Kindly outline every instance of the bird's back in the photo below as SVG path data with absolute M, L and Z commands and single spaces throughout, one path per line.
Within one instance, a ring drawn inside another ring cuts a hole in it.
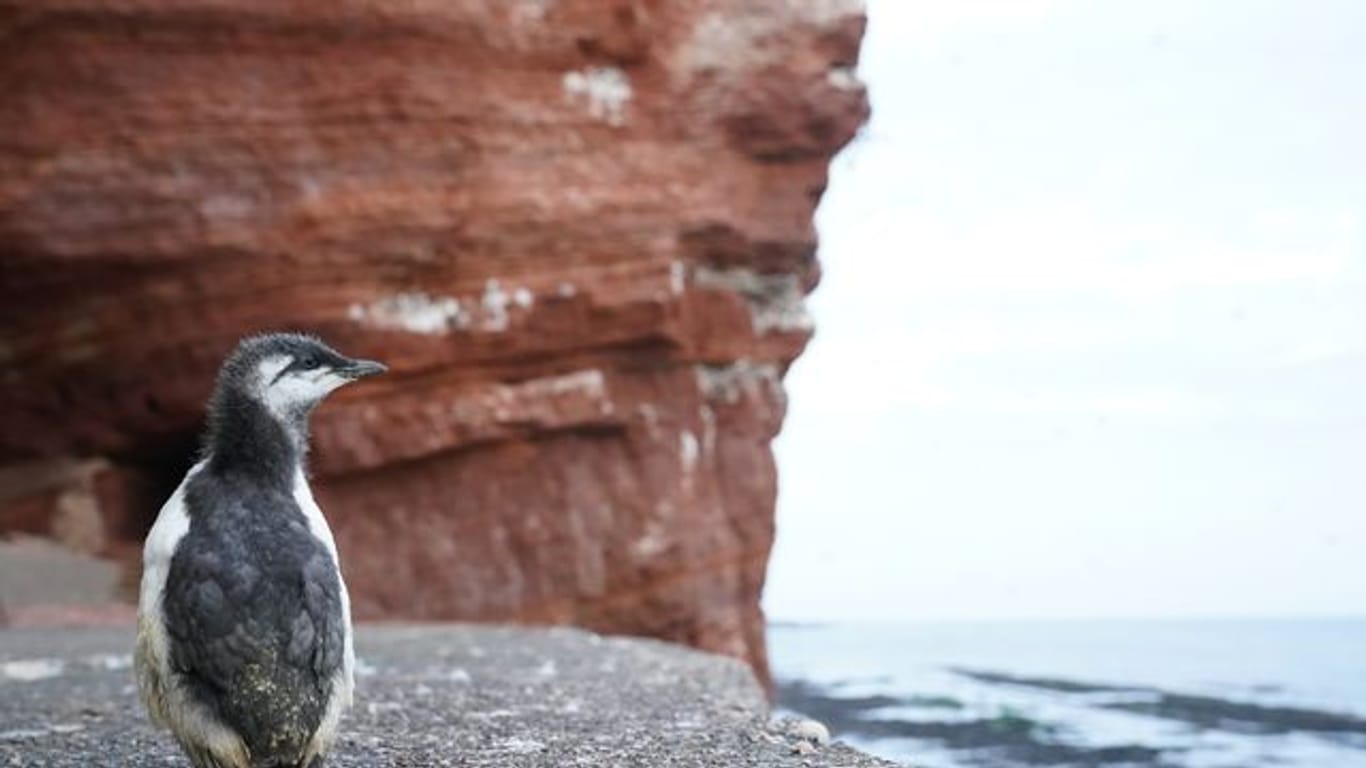
M 162 602 L 171 669 L 194 698 L 240 736 L 257 766 L 294 765 L 307 751 L 328 710 L 344 657 L 345 624 L 340 577 L 330 551 L 309 531 L 307 520 L 290 493 L 207 471 L 189 480 L 184 498 L 191 525 L 172 558 Z

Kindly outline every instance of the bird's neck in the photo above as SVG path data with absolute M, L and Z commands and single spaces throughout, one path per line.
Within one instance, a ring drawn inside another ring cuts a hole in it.
M 220 473 L 240 475 L 287 493 L 291 492 L 296 477 L 302 470 L 306 458 L 308 438 L 306 413 L 290 419 L 281 419 L 260 402 L 244 393 L 230 391 L 217 393 L 212 405 L 208 432 L 205 446 L 210 470 Z

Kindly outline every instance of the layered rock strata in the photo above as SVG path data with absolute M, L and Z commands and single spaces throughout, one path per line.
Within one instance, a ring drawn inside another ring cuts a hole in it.
M 215 367 L 241 334 L 279 327 L 317 332 L 346 352 L 386 360 L 393 374 L 333 401 L 316 415 L 315 487 L 333 522 L 359 617 L 569 622 L 604 631 L 656 636 L 742 657 L 765 670 L 760 592 L 774 531 L 775 471 L 769 444 L 784 418 L 783 374 L 813 330 L 801 302 L 818 280 L 812 214 L 826 184 L 828 162 L 867 116 L 866 94 L 852 73 L 864 24 L 860 4 L 843 0 L 310 0 L 270 4 L 232 0 L 30 0 L 0 3 L 0 531 L 48 534 L 129 562 L 160 501 L 188 465 Z

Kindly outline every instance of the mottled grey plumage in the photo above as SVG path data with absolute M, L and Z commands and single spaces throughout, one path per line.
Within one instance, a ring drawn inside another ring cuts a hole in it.
M 241 736 L 251 755 L 301 755 L 321 721 L 333 688 L 333 677 L 341 670 L 344 630 L 338 573 L 325 546 L 309 532 L 302 511 L 289 495 L 242 478 L 218 476 L 211 467 L 195 476 L 187 488 L 186 506 L 192 522 L 173 559 L 162 603 L 170 645 L 172 669 L 183 671 L 192 694 L 205 703 Z
M 319 764 L 332 739 L 342 707 L 349 703 L 352 681 L 349 606 L 330 533 L 304 480 L 308 414 L 326 394 L 344 382 L 384 370 L 379 364 L 345 358 L 310 336 L 276 334 L 246 339 L 223 365 L 211 404 L 205 454 L 161 512 L 145 547 L 137 661 L 139 685 L 153 719 L 170 727 L 196 768 L 310 768 Z

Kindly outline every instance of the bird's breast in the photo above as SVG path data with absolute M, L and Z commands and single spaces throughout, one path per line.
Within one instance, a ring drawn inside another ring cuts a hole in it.
M 180 542 L 189 533 L 190 519 L 186 505 L 186 489 L 190 481 L 204 467 L 205 462 L 201 461 L 190 469 L 173 494 L 162 507 L 144 543 L 143 554 L 143 571 L 139 599 L 140 611 L 151 612 L 159 603 L 169 572 L 171 561 Z
M 325 517 L 313 496 L 311 489 L 302 471 L 296 471 L 293 492 L 293 497 L 305 517 L 310 533 L 320 541 L 330 553 L 335 563 L 339 566 L 339 562 L 334 537 Z

